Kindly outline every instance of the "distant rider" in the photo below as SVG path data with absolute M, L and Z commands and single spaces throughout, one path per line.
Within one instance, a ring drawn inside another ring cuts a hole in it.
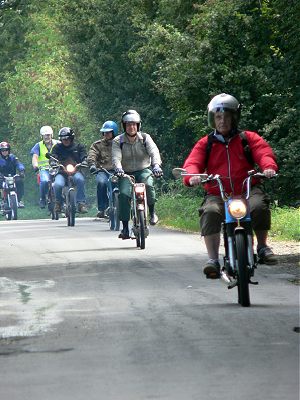
M 150 224 L 154 225 L 159 221 L 154 208 L 156 197 L 152 172 L 157 177 L 162 175 L 161 163 L 162 163 L 158 148 L 149 134 L 140 131 L 141 125 L 141 119 L 139 114 L 134 110 L 129 110 L 123 113 L 121 120 L 124 132 L 113 140 L 112 149 L 112 158 L 113 166 L 119 178 L 119 188 L 120 192 L 119 199 L 119 217 L 123 224 L 123 228 L 119 236 L 121 239 L 130 239 L 129 232 L 128 223 L 130 219 L 130 200 L 132 188 L 128 179 L 123 178 L 124 173 L 135 176 L 136 182 L 145 183 L 150 217 Z
M 24 184 L 25 168 L 24 166 L 15 155 L 10 153 L 11 147 L 8 142 L 1 142 L 0 145 L 0 186 L 2 189 L 3 180 L 2 176 L 7 176 L 9 175 L 14 176 L 18 173 L 20 175 L 15 178 L 18 200 L 18 208 L 24 208 L 24 204 L 22 200 L 24 193 Z
M 51 126 L 43 126 L 40 130 L 41 140 L 33 146 L 30 152 L 32 156 L 32 166 L 35 172 L 39 172 L 40 199 L 39 202 L 41 208 L 46 208 L 46 198 L 48 191 L 48 183 L 50 179 L 49 174 L 49 161 L 46 157 L 46 153 L 51 152 L 52 148 L 58 141 L 53 139 L 53 130 Z
M 104 137 L 99 140 L 93 143 L 90 148 L 88 155 L 87 161 L 90 168 L 90 173 L 95 174 L 96 172 L 97 194 L 97 203 L 98 209 L 97 218 L 105 218 L 105 211 L 108 207 L 107 186 L 109 177 L 107 173 L 99 170 L 102 167 L 109 171 L 109 172 L 114 173 L 114 169 L 112 165 L 112 139 L 118 135 L 118 128 L 116 122 L 109 120 L 105 121 L 100 131 Z
M 80 163 L 87 164 L 87 155 L 86 150 L 83 144 L 77 143 L 74 142 L 75 132 L 69 127 L 62 127 L 59 132 L 59 138 L 60 142 L 55 145 L 52 149 L 51 154 L 61 164 L 65 166 L 69 164 L 75 165 Z M 76 187 L 76 199 L 78 212 L 83 213 L 87 213 L 85 189 L 85 179 L 83 175 L 79 170 L 73 176 Z M 61 169 L 55 178 L 53 186 L 56 200 L 55 205 L 55 212 L 61 212 L 63 203 L 62 190 L 66 183 L 66 173 Z M 52 162 L 50 159 L 50 166 Z

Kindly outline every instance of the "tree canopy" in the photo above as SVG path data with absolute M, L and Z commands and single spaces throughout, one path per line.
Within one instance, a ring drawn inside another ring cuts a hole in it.
M 52 0 L 8 0 L 0 2 L 0 139 L 12 142 L 14 151 L 29 164 L 29 150 L 39 137 L 39 130 L 42 125 L 52 125 L 56 133 L 63 126 L 73 126 L 80 140 L 89 146 L 99 135 L 99 128 L 106 119 L 113 119 L 119 123 L 122 112 L 129 108 L 136 108 L 142 116 L 143 129 L 153 135 L 161 150 L 166 171 L 182 163 L 196 140 L 208 133 L 206 110 L 208 102 L 216 93 L 227 92 L 238 98 L 242 105 L 241 128 L 259 132 L 273 147 L 280 167 L 279 192 L 280 200 L 287 204 L 299 198 L 300 182 L 298 175 L 300 171 L 299 106 L 300 101 L 299 86 L 299 31 L 300 3 L 295 0 L 202 0 L 64 0 L 58 2 Z

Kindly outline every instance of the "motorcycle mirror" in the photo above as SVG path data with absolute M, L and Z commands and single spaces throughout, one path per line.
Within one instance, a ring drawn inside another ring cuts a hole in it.
M 48 151 L 45 155 L 46 158 L 49 159 L 51 158 L 50 154 Z
M 187 173 L 187 171 L 183 168 L 173 168 L 172 171 L 172 173 L 175 179 L 177 179 L 181 178 L 182 174 Z

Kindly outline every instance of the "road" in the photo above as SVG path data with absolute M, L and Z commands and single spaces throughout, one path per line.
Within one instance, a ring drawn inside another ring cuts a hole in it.
M 298 287 L 292 283 L 293 277 L 279 266 L 260 266 L 256 276 L 261 284 L 251 287 L 252 307 L 243 309 L 236 302 L 236 289 L 228 290 L 222 282 L 206 280 L 201 271 L 201 263 L 206 259 L 204 246 L 198 235 L 186 234 L 157 227 L 152 228 L 144 250 L 136 249 L 134 241 L 117 239 L 117 233 L 109 231 L 107 222 L 85 218 L 78 219 L 75 227 L 66 227 L 66 220 L 1 221 L 0 314 L 0 400 L 134 400 L 158 399 L 165 400 L 261 400 L 299 400 L 299 335 L 293 328 L 299 325 Z

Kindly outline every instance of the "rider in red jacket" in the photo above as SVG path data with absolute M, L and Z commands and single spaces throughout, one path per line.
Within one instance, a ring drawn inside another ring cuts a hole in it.
M 226 192 L 238 195 L 242 193 L 242 184 L 249 170 L 253 169 L 256 163 L 267 177 L 272 177 L 278 169 L 273 151 L 266 141 L 255 132 L 245 131 L 243 135 L 251 152 L 251 158 L 246 156 L 241 132 L 238 128 L 240 116 L 240 105 L 236 98 L 228 94 L 223 93 L 214 97 L 208 105 L 208 123 L 214 130 L 211 137 L 211 147 L 208 155 L 208 135 L 198 141 L 187 158 L 183 167 L 190 173 L 197 173 L 218 174 L 229 179 L 224 179 L 224 188 Z M 205 185 L 206 195 L 200 210 L 200 219 L 201 233 L 204 238 L 209 258 L 204 267 L 203 271 L 208 278 L 218 278 L 220 271 L 219 256 L 220 234 L 224 211 L 224 207 L 218 186 L 212 182 Z M 271 224 L 271 215 L 269 207 L 269 198 L 263 190 L 259 181 L 253 179 L 249 202 L 253 226 L 257 239 L 257 251 L 261 262 L 268 264 L 275 264 L 277 260 L 271 249 L 267 244 L 268 231 Z M 201 181 L 199 176 L 185 176 L 184 183 L 188 186 L 200 185 Z

